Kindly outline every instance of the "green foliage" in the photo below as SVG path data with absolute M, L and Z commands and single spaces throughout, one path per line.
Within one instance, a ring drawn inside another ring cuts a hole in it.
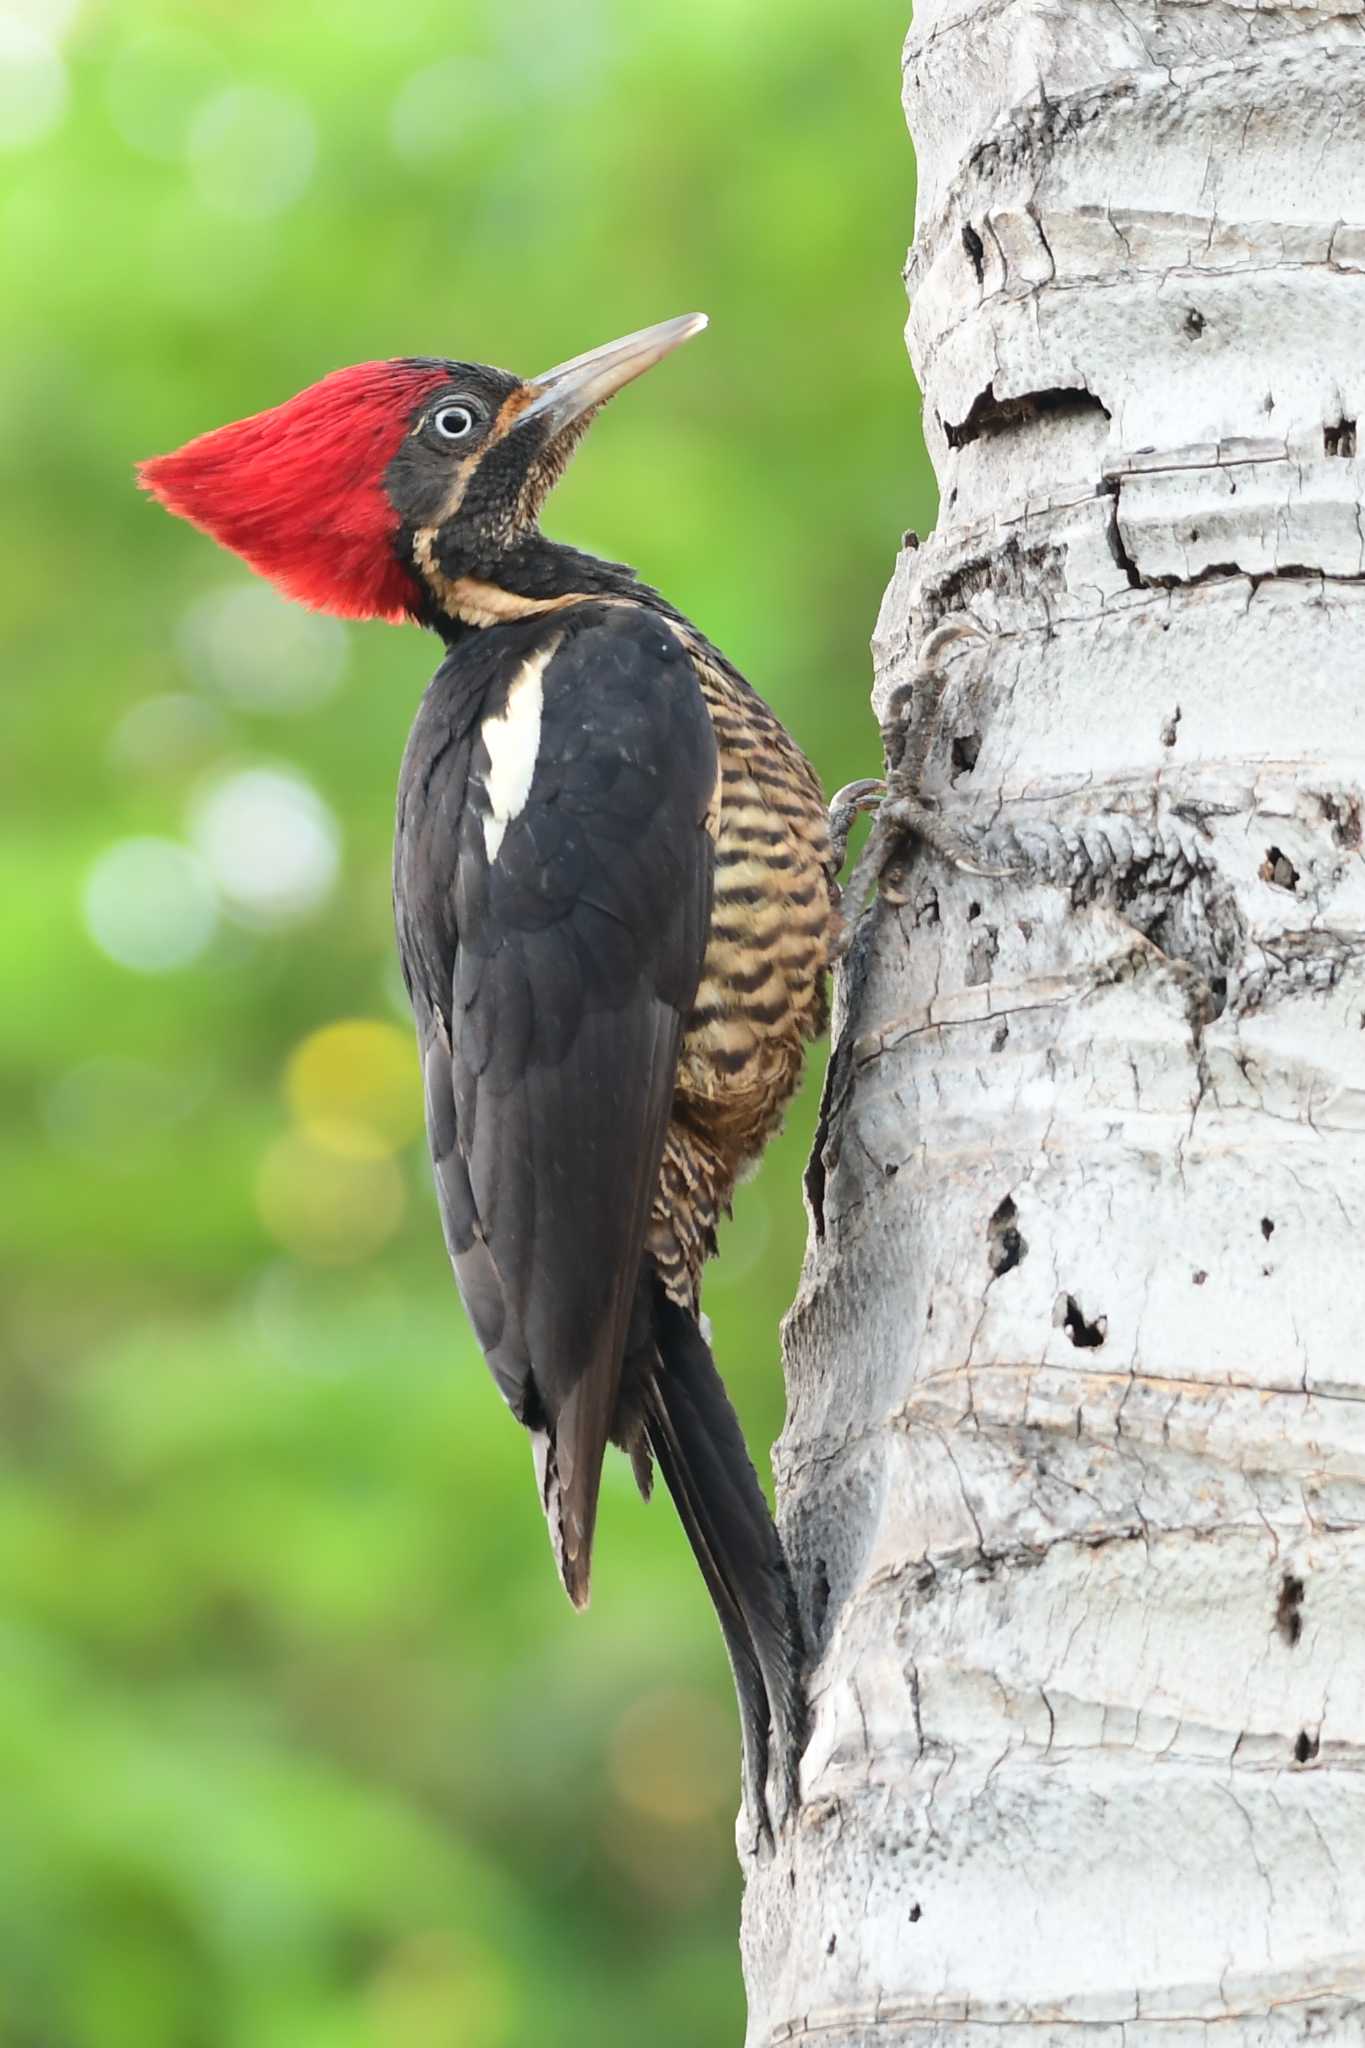
M 387 865 L 393 783 L 407 725 L 437 651 L 414 631 L 302 625 L 250 596 L 245 573 L 133 491 L 132 462 L 367 354 L 466 353 L 533 370 L 629 328 L 700 305 L 713 330 L 610 409 L 552 504 L 553 530 L 642 566 L 767 690 L 833 786 L 877 766 L 865 643 L 902 527 L 928 523 L 929 487 L 899 335 L 913 180 L 895 92 L 904 0 L 841 9 L 811 0 L 129 0 L 35 3 L 0 22 L 4 593 L 8 717 L 0 821 L 6 1342 L 0 1385 L 0 2041 L 9 2048 L 545 2048 L 738 2040 L 735 1726 L 721 1643 L 666 1501 L 645 1510 L 612 1460 L 591 1616 L 574 1619 L 556 1588 L 524 1443 L 486 1379 L 451 1286 L 427 1181 L 389 930 Z M 745 1190 L 708 1292 L 718 1351 L 759 1457 L 782 1423 L 777 1327 L 799 1269 L 813 1085 L 757 1184 Z M 294 780 L 242 783 L 264 764 Z

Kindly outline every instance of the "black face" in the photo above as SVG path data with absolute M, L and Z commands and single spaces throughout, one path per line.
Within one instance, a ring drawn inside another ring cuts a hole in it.
M 499 452 L 494 464 L 514 502 L 518 494 L 518 483 L 541 449 L 533 421 L 522 438 L 531 445 L 521 446 L 515 431 L 506 440 L 502 414 L 510 397 L 522 389 L 522 381 L 509 372 L 474 364 L 447 363 L 433 366 L 448 370 L 449 378 L 413 412 L 407 436 L 385 472 L 384 489 L 406 529 L 413 531 L 443 524 L 463 511 L 472 481 L 493 444 Z

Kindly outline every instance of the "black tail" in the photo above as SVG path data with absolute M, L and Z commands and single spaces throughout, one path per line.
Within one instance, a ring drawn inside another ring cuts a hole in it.
M 644 1389 L 644 1417 L 650 1446 L 676 1506 L 717 1611 L 732 1666 L 740 1710 L 746 1803 L 761 1833 L 770 1834 L 766 1789 L 770 1756 L 774 1771 L 778 1823 L 797 1805 L 799 1760 L 803 1743 L 802 1632 L 787 1562 L 738 1422 L 696 1319 L 666 1296 L 656 1277 L 647 1271 L 641 1285 L 653 1288 L 653 1334 L 659 1364 Z

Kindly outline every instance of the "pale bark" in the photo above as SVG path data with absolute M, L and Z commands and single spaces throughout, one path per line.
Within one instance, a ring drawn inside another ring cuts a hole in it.
M 900 556 L 875 638 L 880 709 L 938 619 L 966 611 L 991 637 L 953 658 L 928 788 L 1017 877 L 982 881 L 918 856 L 904 906 L 870 912 L 842 980 L 806 1271 L 787 1329 L 791 1414 L 777 1460 L 784 1515 L 818 1656 L 801 1822 L 749 1881 L 745 1937 L 753 2048 L 811 2038 L 825 2047 L 1246 2048 L 1365 2041 L 1365 533 L 1355 421 L 1365 421 L 1365 18 L 1359 0 L 1291 7 L 1252 0 L 920 0 L 905 76 L 921 179 L 909 330 L 943 502 L 936 535 Z

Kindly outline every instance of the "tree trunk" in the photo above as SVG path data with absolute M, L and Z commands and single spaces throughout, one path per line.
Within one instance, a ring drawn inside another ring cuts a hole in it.
M 810 1171 L 811 1245 L 787 1334 L 791 1413 L 778 1458 L 784 1514 L 817 1657 L 801 1821 L 749 1880 L 745 1937 L 753 2048 L 810 2038 L 825 2047 L 1261 2048 L 1365 2042 L 1365 590 L 1357 425 L 1365 413 L 1365 27 L 1360 0 L 920 0 L 905 75 L 921 173 L 910 335 L 944 507 L 936 535 L 900 556 L 875 638 L 881 710 L 939 619 L 968 614 L 989 636 L 951 654 L 927 788 L 1011 878 L 982 880 L 918 851 L 900 893 L 867 913 L 842 980 L 823 1125 Z

